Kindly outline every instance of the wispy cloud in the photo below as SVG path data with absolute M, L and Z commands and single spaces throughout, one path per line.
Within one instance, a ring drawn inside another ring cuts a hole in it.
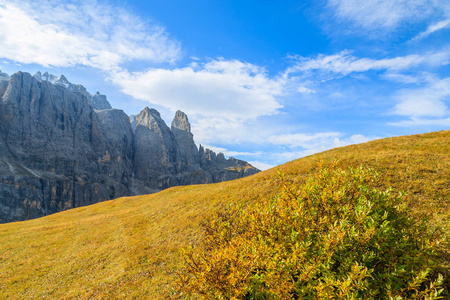
M 388 122 L 387 125 L 394 126 L 402 127 L 433 126 L 443 126 L 450 127 L 450 118 L 439 118 L 435 119 L 421 118 L 415 118 L 413 117 L 407 120 L 403 120 L 396 122 Z
M 347 21 L 359 28 L 363 28 L 371 32 L 374 30 L 382 30 L 388 32 L 396 28 L 405 24 L 419 22 L 424 20 L 448 12 L 448 1 L 444 0 L 436 0 L 432 1 L 420 0 L 368 0 L 364 1 L 356 0 L 328 0 L 328 7 L 336 18 L 342 21 Z M 368 31 L 361 31 L 365 33 Z
M 138 17 L 122 9 L 86 0 L 64 2 L 58 1 L 17 1 L 1 0 L 0 5 L 0 56 L 18 63 L 30 64 L 34 63 L 47 67 L 89 66 L 105 70 L 117 69 L 122 63 L 132 60 L 148 60 L 154 62 L 171 62 L 177 60 L 180 55 L 180 48 L 179 43 L 169 38 L 163 27 L 145 22 Z
M 368 58 L 360 58 L 352 55 L 350 51 L 345 50 L 336 54 L 330 55 L 326 55 L 320 54 L 314 58 L 297 56 L 292 56 L 294 65 L 286 70 L 284 76 L 287 77 L 294 73 L 305 73 L 311 76 L 310 72 L 316 71 L 322 80 L 335 79 L 333 78 L 345 76 L 351 73 L 357 73 L 366 72 L 374 70 L 383 70 L 396 71 L 408 69 L 424 65 L 429 66 L 438 66 L 450 64 L 450 51 L 446 50 L 442 51 L 424 54 L 414 54 L 389 58 L 376 59 Z
M 322 151 L 330 148 L 339 147 L 351 144 L 362 143 L 371 140 L 375 139 L 377 137 L 366 137 L 362 135 L 353 135 L 348 138 L 343 138 L 345 135 L 339 132 L 325 132 L 321 133 L 306 134 L 304 133 L 287 134 L 283 134 L 269 137 L 268 141 L 275 145 L 281 145 L 286 146 L 290 148 L 302 148 L 306 150 Z
M 450 28 L 450 19 L 445 19 L 445 20 L 435 23 L 431 24 L 424 32 L 422 32 L 416 36 L 413 40 L 416 40 L 424 38 L 433 33 L 440 30 Z
M 436 81 L 436 77 L 434 74 L 426 72 L 419 72 L 415 74 L 405 74 L 398 72 L 387 72 L 387 73 L 380 75 L 382 79 L 394 82 L 402 83 L 407 84 L 416 84 L 420 85 L 421 84 L 434 82 Z
M 420 124 L 424 124 L 424 117 L 442 118 L 448 116 L 450 112 L 446 103 L 450 103 L 450 78 L 445 78 L 436 81 L 425 86 L 413 89 L 408 89 L 400 91 L 396 97 L 398 102 L 390 114 L 401 116 L 410 117 L 414 124 L 418 125 Z M 431 124 L 429 119 L 427 124 Z M 408 124 L 412 124 L 410 121 Z
M 265 141 L 259 140 L 258 142 L 266 145 L 270 144 L 274 146 L 271 150 L 245 153 L 246 152 L 231 152 L 225 148 L 210 146 L 205 146 L 217 152 L 221 152 L 229 156 L 245 156 L 251 159 L 250 163 L 261 170 L 265 170 L 275 166 L 264 161 L 270 158 L 269 162 L 275 162 L 282 163 L 338 147 L 367 142 L 379 138 L 375 136 L 366 136 L 358 134 L 357 135 L 347 136 L 343 133 L 337 132 L 320 132 L 318 133 L 303 133 L 281 134 L 266 134 Z
M 364 113 L 387 116 L 401 121 L 388 123 L 397 126 L 427 126 L 431 125 L 450 126 L 449 97 L 450 79 L 440 79 L 437 74 L 443 74 L 441 66 L 450 64 L 450 49 L 443 46 L 438 50 L 432 45 L 423 48 L 421 42 L 409 43 L 411 47 L 403 49 L 399 46 L 373 49 L 370 41 L 362 47 L 355 46 L 356 51 L 346 50 L 329 55 L 323 54 L 308 57 L 292 56 L 290 66 L 280 75 L 272 75 L 261 65 L 240 60 L 219 58 L 206 60 L 202 57 L 191 56 L 191 64 L 176 65 L 181 61 L 181 44 L 170 36 L 164 27 L 140 18 L 128 10 L 110 5 L 105 1 L 71 0 L 67 1 L 53 0 L 44 1 L 0 0 L 0 58 L 22 64 L 37 64 L 47 67 L 89 66 L 105 71 L 106 77 L 125 94 L 168 111 L 183 110 L 190 116 L 196 141 L 230 156 L 247 156 L 260 168 L 269 168 L 275 161 L 282 162 L 336 147 L 373 140 L 375 136 L 344 134 L 343 125 L 326 125 L 316 130 L 325 132 L 301 132 L 313 114 L 328 113 L 333 121 L 349 116 L 345 108 L 358 115 L 358 105 L 366 105 Z M 390 32 L 399 27 L 420 22 L 409 34 L 418 29 L 424 31 L 415 36 L 418 40 L 450 27 L 450 2 L 446 0 L 327 0 L 328 12 L 332 12 L 334 29 L 348 28 L 354 38 L 356 31 L 372 34 L 374 30 Z M 229 151 L 236 146 L 247 144 L 258 151 Z M 283 115 L 279 112 L 287 114 L 295 126 L 278 123 Z M 139 71 L 126 68 L 134 61 L 143 62 Z M 363 88 L 370 86 L 370 94 Z
M 448 112 L 447 107 L 439 98 L 434 96 L 420 95 L 409 94 L 404 96 L 402 101 L 396 105 L 394 109 L 393 114 L 402 116 L 419 117 L 425 116 L 430 117 L 440 117 L 445 116 Z
M 342 134 L 338 132 L 327 132 L 323 133 L 307 134 L 302 133 L 290 134 L 284 134 L 270 137 L 268 141 L 276 145 L 282 145 L 287 146 L 293 148 L 297 147 L 308 148 L 306 149 L 317 147 L 317 144 L 321 144 L 322 141 L 327 140 L 331 140 L 340 136 Z
M 322 133 L 301 133 L 272 136 L 269 140 L 276 145 L 281 145 L 287 147 L 286 151 L 282 151 L 270 154 L 278 161 L 286 161 L 295 159 L 310 155 L 338 147 L 342 147 L 348 145 L 362 143 L 380 138 L 375 136 L 353 135 L 349 137 L 342 133 L 338 132 L 324 132 Z

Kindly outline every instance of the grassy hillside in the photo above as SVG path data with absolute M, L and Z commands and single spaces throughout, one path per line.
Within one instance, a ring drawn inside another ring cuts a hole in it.
M 250 201 L 275 194 L 279 191 L 275 168 L 249 177 L 226 183 L 171 188 L 157 194 L 123 198 L 71 210 L 34 220 L 0 225 L 0 299 L 9 298 L 13 299 L 54 298 L 68 299 L 75 298 L 130 298 L 167 299 L 171 296 L 177 268 L 181 265 L 179 249 L 190 243 L 195 243 L 202 237 L 199 223 L 225 204 Z M 395 189 L 407 191 L 411 209 L 416 212 L 431 212 L 434 221 L 450 228 L 450 130 L 426 134 L 384 139 L 335 149 L 290 162 L 279 167 L 286 177 L 300 183 L 317 165 L 317 160 L 323 160 L 326 165 L 338 158 L 341 167 L 364 165 L 372 167 L 383 175 L 385 187 L 391 186 Z M 448 269 L 449 254 L 442 254 L 442 267 Z

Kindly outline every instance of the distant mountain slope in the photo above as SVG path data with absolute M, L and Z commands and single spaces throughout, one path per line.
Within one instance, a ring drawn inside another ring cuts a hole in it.
M 0 72 L 0 223 L 36 218 L 67 209 L 91 204 L 119 197 L 152 193 L 172 186 L 218 182 L 234 179 L 253 174 L 259 171 L 246 162 L 218 155 L 209 150 L 207 157 L 195 145 L 187 116 L 181 112 L 177 112 L 170 129 L 156 110 L 146 108 L 137 116 L 136 131 L 132 129 L 129 117 L 122 110 L 112 109 L 105 96 L 97 93 L 91 96 L 82 85 L 71 84 L 63 75 L 56 77 L 47 73 L 33 75 L 19 72 L 10 76 Z
M 118 298 L 171 299 L 177 269 L 181 264 L 180 249 L 201 239 L 201 222 L 225 205 L 250 201 L 276 194 L 279 190 L 279 181 L 276 176 L 277 169 L 271 169 L 246 178 L 217 184 L 175 187 L 153 195 L 122 198 L 72 210 L 30 221 L 0 225 L 0 298 L 23 299 L 57 298 L 72 299 L 85 299 L 92 298 L 105 299 Z M 366 165 L 380 172 L 383 180 L 383 188 L 391 186 L 396 190 L 405 190 L 409 192 L 407 199 L 412 210 L 418 212 L 427 211 L 431 213 L 434 221 L 450 229 L 450 130 L 426 134 L 389 138 L 335 149 L 293 161 L 278 167 L 289 179 L 299 183 L 315 169 L 319 159 L 328 165 L 338 158 L 340 167 Z M 442 267 L 448 270 L 450 257 L 440 257 Z

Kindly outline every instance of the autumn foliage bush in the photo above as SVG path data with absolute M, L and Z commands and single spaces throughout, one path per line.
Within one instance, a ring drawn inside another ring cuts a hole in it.
M 441 231 L 431 226 L 425 218 L 419 219 L 411 217 L 405 204 L 403 194 L 395 194 L 390 190 L 381 191 L 376 188 L 378 175 L 373 171 L 362 167 L 342 170 L 335 167 L 327 168 L 319 165 L 318 170 L 301 186 L 291 183 L 279 174 L 282 191 L 278 196 L 238 207 L 230 206 L 219 212 L 204 225 L 204 238 L 202 243 L 184 250 L 185 265 L 179 276 L 180 293 L 187 297 L 214 299 L 439 299 L 441 292 L 442 276 L 434 274 L 434 280 L 430 276 L 436 266 L 433 257 L 442 236 Z

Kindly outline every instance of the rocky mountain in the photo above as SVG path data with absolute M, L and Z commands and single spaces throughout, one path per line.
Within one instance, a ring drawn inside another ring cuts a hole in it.
M 68 90 L 73 92 L 77 92 L 83 94 L 87 99 L 90 104 L 97 110 L 111 109 L 112 108 L 110 104 L 107 100 L 105 95 L 103 95 L 98 92 L 96 94 L 92 95 L 88 93 L 85 87 L 79 84 L 74 84 L 70 83 L 64 75 L 58 77 L 53 75 L 46 72 L 42 74 L 38 71 L 33 77 L 40 82 L 45 81 L 49 82 L 55 85 L 63 86 Z
M 139 115 L 130 117 L 121 110 L 113 109 L 103 94 L 89 94 L 83 86 L 71 84 L 63 74 L 59 77 L 39 72 L 35 75 L 19 72 L 10 76 L 0 71 L 0 222 L 8 222 L 36 218 L 67 209 L 95 203 L 123 196 L 151 193 L 176 185 L 211 183 L 240 178 L 260 171 L 245 162 L 232 158 L 226 159 L 224 155 L 195 145 L 187 116 L 181 111 L 177 112 L 169 129 L 156 110 L 145 108 Z

